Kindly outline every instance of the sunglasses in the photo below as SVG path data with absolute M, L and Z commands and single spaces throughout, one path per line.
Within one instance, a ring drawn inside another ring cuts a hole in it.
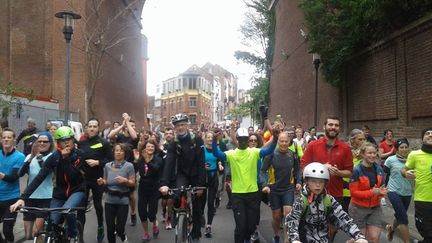
M 255 139 L 249 139 L 249 142 L 257 142 L 257 140 Z
M 51 142 L 47 141 L 38 141 L 38 143 L 43 144 L 47 144 Z

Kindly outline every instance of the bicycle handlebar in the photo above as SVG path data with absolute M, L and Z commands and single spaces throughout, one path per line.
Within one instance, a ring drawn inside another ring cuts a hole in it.
M 23 207 L 19 209 L 19 212 L 33 213 L 38 212 L 47 213 L 54 212 L 62 214 L 68 214 L 73 213 L 79 211 L 85 211 L 86 209 L 86 207 L 80 207 L 62 208 L 63 207 L 55 208 L 47 208 L 29 207 Z
M 168 189 L 168 194 L 170 194 L 170 195 L 177 191 L 184 192 L 188 191 L 192 191 L 192 193 L 194 193 L 198 190 L 205 190 L 208 188 L 206 187 L 193 187 L 189 185 L 190 186 L 186 187 L 183 186 L 179 188 L 172 188 Z

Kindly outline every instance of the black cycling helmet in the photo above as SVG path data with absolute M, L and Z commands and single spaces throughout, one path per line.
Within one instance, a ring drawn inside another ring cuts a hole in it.
M 171 119 L 172 124 L 174 125 L 180 122 L 189 122 L 188 116 L 186 114 L 182 113 L 177 113 L 179 114 L 174 115 Z

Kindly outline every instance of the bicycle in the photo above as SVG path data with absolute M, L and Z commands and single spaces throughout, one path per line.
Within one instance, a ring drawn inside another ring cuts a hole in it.
M 174 208 L 176 221 L 175 230 L 175 243 L 190 243 L 192 240 L 190 233 L 191 233 L 192 215 L 190 205 L 190 194 L 194 193 L 198 190 L 204 190 L 208 188 L 204 187 L 193 187 L 189 185 L 188 187 L 183 186 L 179 188 L 168 189 L 169 195 L 173 195 L 176 192 L 180 193 L 179 197 L 180 203 L 180 207 Z
M 80 232 L 82 232 L 81 228 L 81 224 L 77 220 L 77 236 L 73 239 L 68 239 L 67 228 L 62 224 L 56 225 L 52 224 L 51 219 L 51 213 L 58 213 L 62 215 L 63 220 L 65 215 L 76 214 L 77 211 L 86 210 L 86 207 L 58 208 L 49 208 L 27 207 L 22 207 L 18 212 L 25 213 L 42 213 L 47 214 L 45 220 L 45 224 L 44 229 L 36 233 L 33 240 L 34 243 L 68 243 L 66 242 L 74 243 L 78 243 L 80 238 Z

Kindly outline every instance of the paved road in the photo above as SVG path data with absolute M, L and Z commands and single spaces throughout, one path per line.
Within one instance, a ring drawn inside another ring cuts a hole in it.
M 221 242 L 225 243 L 234 242 L 233 238 L 235 225 L 233 218 L 232 211 L 225 209 L 226 197 L 223 197 L 220 208 L 217 210 L 213 225 L 213 233 L 214 237 L 210 239 L 203 238 L 200 242 L 207 243 L 216 242 Z M 261 242 L 271 242 L 272 237 L 273 235 L 271 227 L 271 214 L 270 210 L 266 205 L 262 204 L 261 209 L 261 220 L 260 224 Z M 87 214 L 87 222 L 85 228 L 85 239 L 86 243 L 96 243 L 97 222 L 94 210 L 93 210 Z M 141 242 L 141 238 L 143 235 L 143 231 L 140 224 L 136 226 L 127 225 L 126 232 L 130 243 L 136 243 Z M 158 239 L 153 240 L 150 242 L 174 242 L 174 230 L 168 231 L 164 229 L 164 225 L 160 223 L 161 232 Z M 24 234 L 23 229 L 22 216 L 20 213 L 19 215 L 14 229 L 17 242 L 31 242 L 23 240 Z M 421 239 L 415 228 L 413 214 L 413 204 L 412 204 L 409 211 L 409 215 L 411 235 L 412 239 Z M 384 215 L 383 224 L 392 220 L 393 210 L 390 205 L 384 208 Z M 344 242 L 349 238 L 342 232 L 337 235 L 335 242 Z M 385 232 L 382 232 L 380 242 L 388 242 L 385 236 Z M 397 243 L 402 242 L 398 237 L 397 239 L 397 232 L 393 241 Z M 160 210 L 158 216 L 160 219 Z M 21 180 L 25 181 L 25 177 Z

